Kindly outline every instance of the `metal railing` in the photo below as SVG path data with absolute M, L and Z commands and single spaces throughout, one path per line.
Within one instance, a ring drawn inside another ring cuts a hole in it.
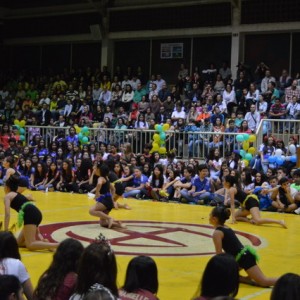
M 176 155 L 185 159 L 192 157 L 198 159 L 205 159 L 212 148 L 219 148 L 221 156 L 225 157 L 226 153 L 243 149 L 243 142 L 237 142 L 237 136 L 245 133 L 210 132 L 190 131 L 174 131 L 168 130 L 166 134 L 165 146 L 168 151 L 176 149 Z M 137 129 L 120 129 L 100 128 L 89 128 L 89 143 L 94 143 L 99 150 L 100 143 L 110 144 L 114 143 L 119 147 L 126 143 L 130 143 L 134 153 L 142 153 L 145 145 L 153 142 L 153 136 L 156 132 L 155 130 Z M 254 147 L 258 150 L 260 145 L 264 142 L 264 136 L 270 135 L 283 140 L 286 145 L 291 137 L 299 136 L 300 120 L 289 120 L 285 119 L 281 120 L 268 119 L 264 119 L 260 121 L 255 134 L 256 140 L 250 143 L 250 147 Z M 57 140 L 64 139 L 69 133 L 69 127 L 32 126 L 26 126 L 26 140 L 28 144 L 33 138 L 35 134 L 40 134 L 48 147 L 53 140 Z

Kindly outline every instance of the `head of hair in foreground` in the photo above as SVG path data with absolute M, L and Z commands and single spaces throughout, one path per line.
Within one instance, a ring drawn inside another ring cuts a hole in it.
M 48 269 L 44 272 L 39 281 L 36 289 L 34 292 L 36 299 L 44 299 L 49 298 L 54 299 L 57 293 L 58 289 L 61 285 L 66 275 L 71 272 L 77 273 L 78 269 L 78 264 L 84 248 L 82 244 L 78 241 L 70 238 L 61 242 L 58 247 L 53 257 L 53 259 Z
M 78 294 L 82 295 L 87 293 L 92 285 L 96 283 L 102 284 L 104 287 L 108 288 L 115 297 L 118 297 L 118 291 L 116 282 L 117 276 L 117 268 L 116 259 L 115 255 L 108 242 L 100 240 L 96 240 L 96 241 L 87 246 L 84 250 L 79 263 L 78 276 L 78 282 L 77 287 L 75 291 Z
M 137 256 L 130 261 L 128 265 L 126 275 L 125 282 L 123 288 L 128 293 L 136 291 L 141 289 L 149 291 L 154 294 L 157 294 L 158 288 L 158 272 L 157 267 L 155 261 L 151 257 L 145 256 Z
M 24 300 L 23 294 L 23 290 L 21 284 L 18 279 L 18 278 L 13 275 L 0 275 L 0 299 L 3 300 Z
M 109 289 L 100 284 L 95 283 L 91 288 L 90 288 L 88 293 L 84 296 L 83 300 L 115 300 L 118 298 L 114 296 Z
M 20 176 L 19 175 L 15 173 L 16 174 L 11 175 L 7 180 L 5 183 L 5 188 L 7 192 L 17 192 L 19 185 L 20 180 Z
M 10 258 L 21 259 L 18 246 L 17 241 L 13 234 L 10 232 L 5 231 L 1 231 L 0 234 L 0 261 L 5 258 Z
M 231 213 L 230 209 L 223 206 L 216 206 L 211 212 L 210 217 L 216 219 L 216 223 L 223 226 L 225 223 L 230 217 Z
M 280 277 L 273 288 L 270 300 L 285 300 L 296 299 L 300 299 L 300 276 L 296 274 L 292 273 L 287 273 Z
M 201 296 L 211 298 L 221 296 L 227 296 L 234 297 L 237 295 L 239 288 L 239 269 L 238 265 L 233 256 L 223 253 L 212 257 L 207 264 L 203 274 L 201 283 L 197 292 L 196 297 Z

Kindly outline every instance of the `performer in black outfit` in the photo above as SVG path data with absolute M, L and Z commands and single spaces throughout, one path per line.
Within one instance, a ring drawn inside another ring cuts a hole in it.
M 240 281 L 244 283 L 256 284 L 263 287 L 273 286 L 277 280 L 277 278 L 269 278 L 265 276 L 257 264 L 258 256 L 253 248 L 249 246 L 244 246 L 237 237 L 232 229 L 225 226 L 225 222 L 230 216 L 230 209 L 220 206 L 213 209 L 209 217 L 210 224 L 215 228 L 213 235 L 213 239 L 215 247 L 216 253 L 218 254 L 222 253 L 222 249 L 228 254 L 234 256 L 239 265 L 240 268 L 245 270 L 249 277 L 240 277 Z
M 280 224 L 283 228 L 287 228 L 285 222 L 282 220 L 278 220 L 266 218 L 261 218 L 259 207 L 259 200 L 257 196 L 253 194 L 248 194 L 239 188 L 237 183 L 235 177 L 227 175 L 224 182 L 224 187 L 230 198 L 230 204 L 232 219 L 232 223 L 235 223 L 237 221 L 249 222 L 256 225 L 267 224 Z M 242 208 L 235 212 L 235 199 L 241 203 Z M 247 218 L 248 215 L 252 215 L 252 219 Z
M 109 227 L 107 228 L 116 227 L 122 228 L 124 227 L 120 221 L 115 221 L 111 216 L 110 218 L 109 213 L 114 206 L 113 199 L 115 191 L 114 185 L 110 183 L 108 178 L 109 172 L 109 167 L 105 164 L 98 164 L 95 170 L 95 175 L 99 176 L 96 188 L 95 198 L 96 200 L 96 204 L 92 206 L 89 210 L 90 215 L 95 216 L 100 218 L 100 225 L 104 227 Z
M 58 245 L 58 243 L 50 243 L 49 241 L 43 240 L 38 228 L 38 227 L 42 220 L 42 215 L 39 209 L 35 206 L 33 202 L 28 199 L 23 195 L 17 192 L 20 181 L 20 177 L 16 174 L 12 174 L 7 180 L 5 184 L 4 190 L 6 194 L 4 198 L 5 212 L 4 230 L 7 231 L 9 227 L 10 217 L 10 208 L 11 208 L 18 212 L 18 227 L 24 226 L 23 227 L 17 240 L 19 246 L 25 246 L 29 250 L 55 249 Z

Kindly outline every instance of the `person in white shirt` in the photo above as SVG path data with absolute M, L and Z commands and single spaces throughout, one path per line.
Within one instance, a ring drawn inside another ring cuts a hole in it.
M 269 83 L 272 82 L 276 82 L 275 78 L 272 75 L 271 77 L 271 73 L 270 70 L 266 70 L 265 75 L 266 76 L 262 79 L 261 86 L 261 91 L 263 94 L 267 92 Z
M 186 118 L 186 114 L 180 105 L 177 104 L 176 106 L 176 110 L 172 113 L 171 118 L 174 125 L 176 125 L 178 120 L 179 119 L 181 118 L 185 120 Z
M 247 107 L 249 108 L 251 104 L 255 104 L 259 100 L 259 96 L 260 94 L 258 89 L 256 89 L 256 87 L 254 83 L 251 83 L 249 89 L 249 90 L 246 96 Z
M 73 107 L 72 103 L 71 105 L 71 101 L 72 100 L 68 99 L 64 109 L 63 116 L 68 117 L 69 117 L 72 111 Z
M 141 84 L 140 78 L 139 80 L 136 75 L 133 75 L 132 79 L 131 79 L 130 83 L 132 87 L 133 91 L 137 90 L 137 86 L 140 84 Z
M 107 106 L 110 105 L 111 99 L 111 91 L 108 90 L 106 86 L 105 86 L 103 90 L 100 94 L 99 100 L 100 104 L 104 104 L 103 103 Z
M 268 103 L 265 101 L 263 95 L 260 95 L 259 98 L 259 100 L 256 105 L 257 109 L 257 111 L 261 114 L 267 113 L 266 112 L 268 107 Z
M 227 110 L 229 115 L 231 115 L 234 106 L 237 106 L 236 101 L 236 96 L 235 92 L 230 84 L 228 84 L 227 83 L 226 88 L 223 93 L 223 102 L 224 100 L 227 106 Z
M 45 92 L 42 92 L 41 94 L 41 98 L 39 102 L 39 106 L 42 106 L 45 102 L 49 107 L 50 103 L 50 99 L 47 97 Z
M 289 103 L 288 104 L 286 109 L 288 113 L 287 114 L 289 119 L 300 119 L 300 103 L 297 102 L 297 96 L 293 96 L 291 102 Z
M 121 86 L 123 91 L 124 90 L 125 91 L 127 85 L 130 85 L 131 87 L 131 81 L 129 80 L 127 75 L 124 75 L 124 81 L 123 79 Z
M 102 91 L 101 88 L 100 88 L 98 83 L 95 83 L 94 86 L 93 93 L 92 91 L 93 99 L 93 100 L 95 104 L 98 100 Z
M 162 87 L 165 83 L 166 86 L 166 81 L 163 79 L 162 78 L 160 74 L 157 74 L 157 81 L 156 79 L 155 83 L 157 87 L 157 91 L 159 92 L 162 88 Z
M 0 275 L 13 275 L 17 277 L 21 284 L 24 290 L 25 295 L 28 300 L 33 300 L 33 289 L 31 281 L 28 273 L 23 263 L 20 261 L 21 257 L 18 249 L 18 245 L 16 239 L 12 233 L 7 231 L 2 231 L 0 234 Z
M 257 111 L 256 113 L 256 108 L 255 104 L 252 104 L 250 107 L 250 112 L 247 112 L 244 118 L 248 123 L 248 127 L 250 128 L 252 132 L 255 132 L 258 125 L 259 125 L 260 119 L 260 115 Z

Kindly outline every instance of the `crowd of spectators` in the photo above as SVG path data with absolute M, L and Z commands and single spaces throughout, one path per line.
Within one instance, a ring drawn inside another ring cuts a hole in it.
M 264 155 L 281 150 L 281 154 L 287 154 L 298 147 L 297 134 L 291 138 L 286 148 L 283 142 L 270 135 L 271 127 L 265 126 L 266 143 L 260 147 L 258 157 L 253 160 L 251 167 L 244 167 L 239 151 L 231 147 L 227 156 L 223 158 L 219 149 L 233 140 L 222 140 L 221 135 L 213 139 L 206 138 L 205 132 L 230 132 L 255 133 L 261 118 L 300 120 L 300 80 L 289 76 L 285 69 L 278 78 L 273 77 L 269 68 L 264 63 L 258 64 L 254 78 L 245 65 L 239 63 L 236 80 L 231 80 L 232 73 L 225 62 L 218 71 L 212 64 L 208 69 L 194 72 L 190 75 L 186 67 L 181 65 L 177 82 L 170 88 L 160 74 L 152 75 L 148 80 L 140 67 L 135 71 L 129 67 L 124 74 L 118 67 L 112 77 L 106 67 L 93 71 L 89 68 L 50 76 L 30 76 L 22 73 L 15 77 L 1 74 L 0 107 L 2 127 L 0 137 L 0 157 L 1 163 L 0 178 L 5 180 L 5 172 L 12 167 L 27 181 L 30 190 L 93 193 L 97 184 L 95 165 L 106 163 L 110 168 L 109 180 L 115 184 L 116 197 L 144 199 L 152 199 L 158 201 L 173 201 L 194 204 L 229 205 L 229 196 L 223 185 L 225 176 L 230 175 L 236 177 L 236 184 L 249 194 L 255 194 L 259 197 L 261 210 L 292 212 L 300 214 L 300 172 L 292 161 L 280 167 L 264 161 Z M 75 243 L 69 240 L 62 243 L 55 254 L 53 263 L 41 278 L 33 297 L 32 288 L 25 270 L 21 280 L 28 299 L 39 298 L 39 293 L 50 292 L 75 293 L 72 299 L 99 299 L 104 294 L 109 300 L 118 297 L 116 282 L 116 266 L 114 253 L 106 242 L 98 241 L 83 250 L 78 244 L 64 248 L 65 243 Z M 169 123 L 171 129 L 190 133 L 187 143 L 191 157 L 195 153 L 194 146 L 206 142 L 207 147 L 206 164 L 201 164 L 192 157 L 187 161 L 177 159 L 174 151 L 168 152 L 166 156 L 151 152 L 152 145 L 145 142 L 137 154 L 125 140 L 117 144 L 100 142 L 81 145 L 74 125 L 102 128 L 128 129 L 154 129 L 155 124 Z M 148 258 L 139 258 L 131 263 L 120 299 L 129 299 L 134 292 L 154 300 L 158 289 L 157 270 L 154 262 Z M 68 127 L 68 133 L 51 140 L 49 144 L 34 125 L 57 127 Z M 153 275 L 151 284 L 131 281 L 130 276 L 137 278 L 138 264 L 148 265 Z M 71 264 L 61 264 L 67 267 L 64 273 L 57 277 L 55 260 L 69 258 L 62 251 L 78 250 Z M 18 128 L 14 126 L 15 120 L 22 121 L 31 126 L 25 133 L 29 138 L 29 144 L 19 140 Z M 296 130 L 285 124 L 277 124 L 278 132 Z M 103 267 L 103 259 L 109 257 L 110 265 L 100 274 L 96 273 Z M 86 262 L 99 260 L 93 273 Z M 13 283 L 13 278 L 0 278 L 0 294 L 2 280 Z M 16 300 L 21 286 L 15 285 Z M 75 269 L 80 283 L 76 285 Z M 96 277 L 99 285 L 92 287 Z M 235 296 L 237 289 L 236 285 L 231 295 Z M 16 253 L 13 259 L 21 258 Z M 87 272 L 92 276 L 86 277 Z

